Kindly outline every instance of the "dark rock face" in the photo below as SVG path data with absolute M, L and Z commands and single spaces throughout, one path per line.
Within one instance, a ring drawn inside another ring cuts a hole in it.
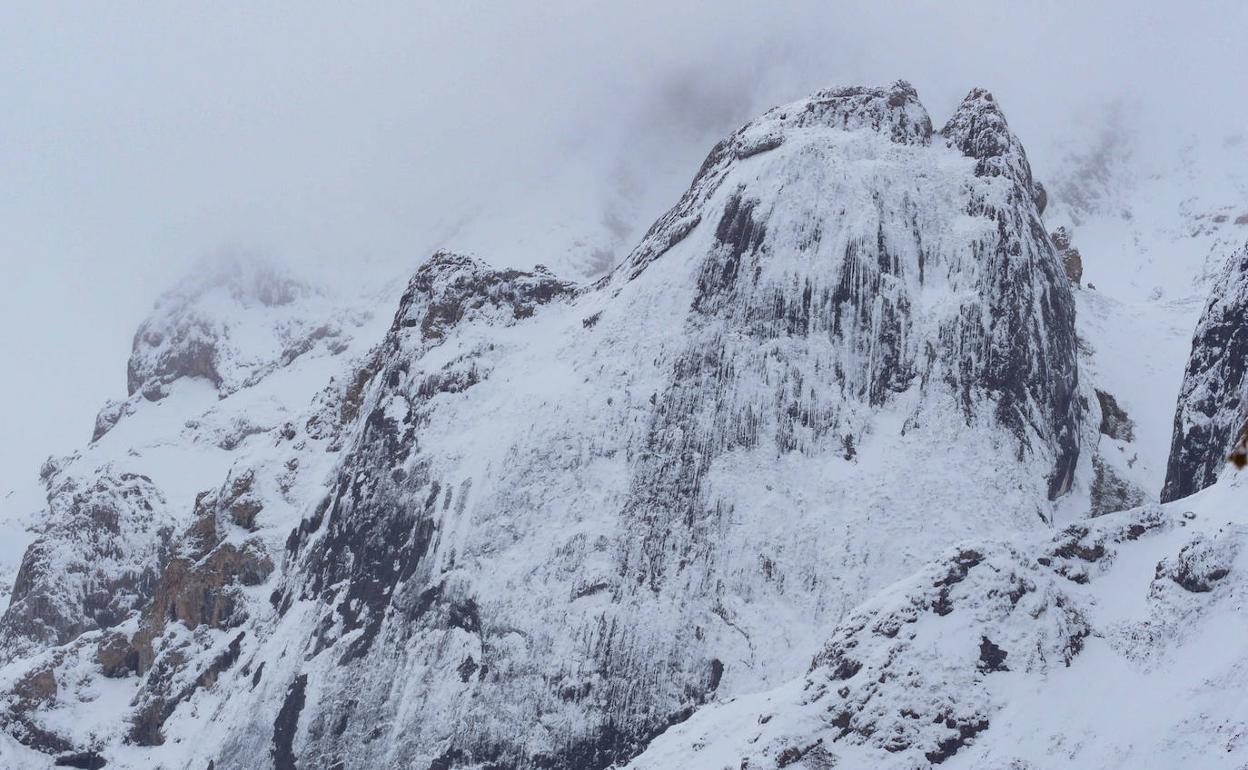
M 1090 502 L 1090 515 L 1095 516 L 1128 509 L 1145 503 L 1147 499 L 1143 491 L 1120 475 L 1097 454 L 1093 459 L 1094 476 L 1091 487 Z
M 967 213 L 996 222 L 996 237 L 979 245 L 975 256 L 986 268 L 975 288 L 983 303 L 942 325 L 939 345 L 915 345 L 911 308 L 936 265 L 918 229 L 892 227 L 890 221 L 912 222 L 922 216 L 916 209 L 891 210 L 877 197 L 879 227 L 870 239 L 848 241 L 837 275 L 798 270 L 784 276 L 785 283 L 761 281 L 771 264 L 793 257 L 781 251 L 796 248 L 804 268 L 822 246 L 818 233 L 791 245 L 770 233 L 769 218 L 793 218 L 784 201 L 763 203 L 746 186 L 731 192 L 714 222 L 716 244 L 701 267 L 688 331 L 692 342 L 675 363 L 671 389 L 659 394 L 649 436 L 623 516 L 635 536 L 620 571 L 659 591 L 674 552 L 680 565 L 710 565 L 714 548 L 710 531 L 732 515 L 731 502 L 708 500 L 702 484 L 716 456 L 773 441 L 778 452 L 822 453 L 834 442 L 850 458 L 866 427 L 855 405 L 878 409 L 915 384 L 949 383 L 970 422 L 973 405 L 986 397 L 997 405 L 995 417 L 1018 439 L 1020 453 L 1039 436 L 1054 457 L 1047 490 L 1052 499 L 1068 490 L 1079 452 L 1073 298 L 1043 231 L 1033 200 L 1034 185 L 1025 154 L 989 93 L 974 90 L 941 133 L 952 145 L 976 160 L 976 175 L 1002 178 L 1008 191 L 1002 207 L 987 196 L 974 196 Z M 899 85 L 892 91 L 855 92 L 854 105 L 868 98 L 874 109 L 902 111 L 893 121 L 872 118 L 871 125 L 920 126 L 931 122 L 913 117 L 913 92 Z M 766 366 L 775 391 L 759 401 L 738 401 L 738 380 Z M 661 223 L 711 194 L 699 186 L 720 184 L 708 170 L 723 166 L 716 147 L 690 193 Z M 819 359 L 821 340 L 830 340 L 845 358 Z M 889 134 L 893 141 L 927 142 L 928 132 Z M 751 135 L 748 126 L 728 141 L 741 143 Z M 845 360 L 870 363 L 857 372 L 844 365 Z M 810 377 L 811 360 L 823 377 Z M 633 258 L 649 255 L 644 243 Z M 772 425 L 769 414 L 785 415 Z M 696 219 L 709 219 L 704 208 Z
M 107 761 L 96 752 L 74 752 L 59 756 L 55 761 L 55 766 L 77 768 L 84 770 L 99 770 L 107 765 Z
M 217 330 L 199 320 L 179 325 L 170 336 L 159 330 L 141 328 L 135 337 L 133 354 L 128 365 L 127 378 L 129 394 L 134 394 L 143 388 L 143 395 L 150 400 L 158 400 L 165 395 L 164 385 L 178 379 L 199 377 L 206 379 L 216 387 L 220 387 L 223 381 L 218 367 Z M 153 355 L 147 355 L 148 350 L 157 352 Z
M 155 653 L 151 646 L 152 640 L 161 635 L 167 622 L 177 621 L 192 629 L 202 626 L 219 629 L 227 629 L 239 625 L 244 618 L 239 616 L 237 609 L 240 603 L 235 595 L 239 588 L 262 584 L 274 568 L 272 561 L 259 545 L 246 543 L 241 547 L 224 542 L 197 560 L 180 557 L 172 559 L 162 576 L 162 581 L 151 606 L 145 614 L 144 625 L 135 639 L 140 673 L 153 664 Z
M 1118 440 L 1129 442 L 1134 440 L 1134 424 L 1125 410 L 1120 407 L 1112 394 L 1098 389 L 1094 391 L 1098 400 L 1102 415 L 1099 430 L 1102 434 Z
M 1098 516 L 1142 505 L 1147 501 L 1147 495 L 1139 486 L 1124 477 L 1121 466 L 1116 469 L 1099 448 L 1093 455 L 1092 462 L 1094 475 L 1090 486 L 1089 516 Z M 1101 416 L 1098 428 L 1101 434 L 1117 441 L 1130 442 L 1134 440 L 1135 423 L 1110 393 L 1096 388 L 1095 392 Z M 1127 460 L 1128 468 L 1135 460 Z M 1110 445 L 1105 451 L 1112 451 L 1114 447 Z
M 967 96 L 941 132 L 948 142 L 976 161 L 976 175 L 1005 178 L 1012 181 L 1005 208 L 996 208 L 986 199 L 973 201 L 968 213 L 988 216 L 997 221 L 1002 235 L 992 252 L 983 256 L 991 263 L 987 272 L 1000 294 L 989 289 L 990 317 L 997 320 L 983 337 L 974 327 L 963 332 L 962 348 L 978 351 L 971 360 L 983 367 L 981 384 L 998 397 L 998 416 L 1025 443 L 1028 427 L 1039 427 L 1039 432 L 1055 450 L 1054 468 L 1049 477 L 1049 498 L 1055 498 L 1069 489 L 1079 452 L 1078 437 L 1079 412 L 1073 298 L 1039 218 L 1031 169 L 1021 143 L 1009 130 L 997 103 L 988 92 L 976 88 Z M 1039 319 L 1020 309 L 1039 306 Z
M 60 657 L 54 655 L 50 664 L 34 668 L 17 680 L 0 715 L 0 725 L 18 741 L 38 751 L 52 755 L 71 751 L 73 746 L 67 739 L 45 728 L 37 717 L 38 710 L 46 706 L 55 704 L 59 689 L 54 669 L 60 662 Z
M 296 770 L 297 766 L 292 746 L 300 715 L 305 703 L 306 675 L 300 675 L 292 684 L 274 723 L 272 758 L 274 770 Z
M 197 658 L 193 643 L 182 643 L 174 649 L 166 650 L 144 677 L 141 690 L 134 700 L 127 741 L 142 746 L 157 746 L 165 743 L 162 727 L 178 706 L 192 697 L 198 690 L 212 687 L 220 676 L 239 660 L 246 632 L 238 632 L 225 647 L 203 659 Z
M 1080 283 L 1083 273 L 1083 267 L 1081 255 L 1078 249 L 1073 247 L 1070 234 L 1065 227 L 1060 227 L 1050 235 L 1051 239 L 1067 275 L 1073 285 L 1077 287 Z
M 114 626 L 151 600 L 172 534 L 164 499 L 147 477 L 126 473 L 114 475 L 107 466 L 85 481 L 67 476 L 50 467 L 45 478 L 50 511 L 45 529 L 25 553 L 14 587 L 10 605 L 0 622 L 0 650 L 14 652 L 32 646 L 65 644 L 85 632 Z
M 543 305 L 570 298 L 576 287 L 541 269 L 535 271 L 495 270 L 472 258 L 440 251 L 417 271 L 403 297 L 387 337 L 344 398 L 363 426 L 348 448 L 331 494 L 288 540 L 288 556 L 299 561 L 297 577 L 274 597 L 282 613 L 297 600 L 316 602 L 321 616 L 310 644 L 315 653 L 330 649 L 342 673 L 384 671 L 398 646 L 419 638 L 448 638 L 441 653 L 456 660 L 448 668 L 465 690 L 487 685 L 488 668 L 466 659 L 482 655 L 480 645 L 453 645 L 453 640 L 482 635 L 482 619 L 475 598 L 456 583 L 431 574 L 428 560 L 440 519 L 450 510 L 461 515 L 472 486 L 433 477 L 421 435 L 432 412 L 431 400 L 467 391 L 490 376 L 489 364 L 470 355 L 456 358 L 432 373 L 415 372 L 411 363 L 464 324 L 481 323 L 504 326 L 528 319 Z M 375 716 L 386 711 L 384 690 L 362 692 L 341 710 L 319 711 L 308 728 L 311 750 L 322 752 L 328 767 L 347 760 L 352 745 L 374 743 L 380 735 Z M 306 675 L 301 675 L 291 686 L 274 726 L 272 751 L 276 768 L 297 766 L 292 741 L 305 701 Z M 474 758 L 501 759 L 503 750 L 467 740 L 462 748 L 447 749 L 439 766 L 455 767 Z
M 487 319 L 506 324 L 530 317 L 540 305 L 572 294 L 575 284 L 560 280 L 540 265 L 531 273 L 515 270 L 496 270 L 471 257 L 443 251 L 435 254 L 415 274 L 400 302 L 400 307 L 387 339 L 387 345 L 396 346 L 407 329 L 418 326 L 421 342 L 432 342 L 443 338 L 452 327 L 467 320 Z
M 206 654 L 186 643 L 163 639 L 168 624 L 179 623 L 189 629 L 235 630 L 246 618 L 240 593 L 246 587 L 262 585 L 274 570 L 274 564 L 260 540 L 252 538 L 239 543 L 225 541 L 229 525 L 250 529 L 262 507 L 253 495 L 254 473 L 244 470 L 232 475 L 219 490 L 199 494 L 196 503 L 196 520 L 182 537 L 179 552 L 167 561 L 151 600 L 141 616 L 138 632 L 129 641 L 111 640 L 106 648 L 102 642 L 98 658 L 123 674 L 132 671 L 144 677 L 135 702 L 136 710 L 129 739 L 141 745 L 159 745 L 165 740 L 160 728 L 175 708 L 201 687 L 208 687 L 238 660 L 245 632 L 238 632 L 227 648 Z
M 233 366 L 227 346 L 229 330 L 221 321 L 198 312 L 194 304 L 203 294 L 221 288 L 242 305 L 255 304 L 265 307 L 278 307 L 290 304 L 306 292 L 306 288 L 275 270 L 244 265 L 240 263 L 204 273 L 163 297 L 152 316 L 144 321 L 136 333 L 128 368 L 128 390 L 131 395 L 141 391 L 150 401 L 162 398 L 169 383 L 184 377 L 197 377 L 206 379 L 219 389 L 227 386 L 225 371 Z
M 980 670 L 986 672 L 997 672 L 1010 670 L 1004 663 L 1009 654 L 985 636 L 980 640 Z
M 1244 372 L 1248 369 L 1248 247 L 1244 247 L 1232 257 L 1208 300 L 1196 329 L 1176 409 L 1170 455 L 1161 500 L 1165 502 L 1185 497 L 1214 483 L 1232 447 L 1246 426 L 1245 391 L 1248 385 Z
M 102 637 L 97 647 L 96 654 L 96 660 L 105 676 L 111 678 L 123 677 L 138 672 L 138 653 L 132 646 L 128 637 L 121 633 L 109 633 Z
M 97 441 L 105 435 L 124 417 L 134 412 L 135 404 L 133 400 L 128 399 L 124 401 L 109 401 L 100 411 L 97 415 L 91 441 Z
M 1033 199 L 1036 205 L 1038 214 L 1043 215 L 1047 208 L 1048 200 L 1048 193 L 1046 187 L 1038 180 L 1033 181 Z
M 413 471 L 402 470 L 409 457 L 418 456 L 422 449 L 417 433 L 429 416 L 423 404 L 439 394 L 465 391 L 489 375 L 472 360 L 455 360 L 438 372 L 413 381 L 408 357 L 439 343 L 456 324 L 482 319 L 504 324 L 530 317 L 539 306 L 570 295 L 575 287 L 544 272 L 497 271 L 472 258 L 439 251 L 416 273 L 404 294 L 389 333 L 368 370 L 375 372 L 369 395 L 359 397 L 370 408 L 362 433 L 344 464 L 336 486 L 315 517 L 291 535 L 288 548 L 306 560 L 308 579 L 301 593 L 310 598 L 345 582 L 346 592 L 336 600 L 343 625 L 339 633 L 363 630 L 346 655 L 347 661 L 366 655 L 397 589 L 418 571 L 430 545 L 439 504 L 450 505 L 452 489 L 440 498 L 444 483 L 430 476 L 419 462 Z M 458 600 L 434 584 L 405 604 L 413 623 L 435 606 L 461 607 L 471 617 L 471 599 Z M 403 415 L 397 421 L 387 415 L 387 404 L 393 397 L 403 401 Z M 308 553 L 300 554 L 313 533 L 322 533 Z M 424 502 L 410 505 L 412 490 L 419 490 Z M 335 640 L 324 636 L 317 646 L 327 646 Z

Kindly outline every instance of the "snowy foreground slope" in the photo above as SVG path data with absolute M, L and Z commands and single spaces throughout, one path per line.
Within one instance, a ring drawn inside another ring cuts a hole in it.
M 1248 486 L 1236 477 L 1190 498 L 1162 507 L 1151 505 L 1073 525 L 1048 538 L 964 542 L 911 577 L 885 589 L 838 622 L 807 674 L 775 689 L 710 705 L 656 739 L 628 768 L 918 768 L 938 764 L 952 768 L 1242 768 L 1248 761 L 1248 668 L 1243 641 L 1248 637 L 1248 518 L 1241 513 Z
M 400 298 L 342 296 L 248 264 L 169 294 L 136 335 L 125 400 L 104 406 L 88 447 L 44 466 L 48 502 L 0 623 L 0 758 L 13 767 L 315 768 L 898 767 L 1243 767 L 1248 714 L 1241 699 L 1244 571 L 1238 479 L 1228 477 L 1195 496 L 1157 507 L 1172 422 L 1198 303 L 1155 314 L 1148 298 L 1104 296 L 1072 281 L 1067 239 L 1056 249 L 1043 216 L 1049 200 L 991 94 L 975 89 L 938 131 L 907 83 L 835 90 L 772 110 L 716 145 L 687 192 L 620 265 L 594 285 L 576 285 L 545 270 L 498 270 L 471 256 L 439 251 L 419 266 Z M 1079 237 L 1096 213 L 1055 200 L 1091 270 L 1099 240 Z M 1175 445 L 1215 470 L 1228 448 L 1220 437 L 1194 446 L 1177 431 Z M 1209 370 L 1199 365 L 1183 385 L 1179 414 L 1192 413 Z M 1134 313 L 1168 331 L 1150 347 L 1129 334 Z M 1138 381 L 1155 373 L 1169 391 L 1158 398 Z M 1218 423 L 1232 423 L 1238 403 L 1229 395 Z M 1243 297 L 1210 300 L 1240 310 Z

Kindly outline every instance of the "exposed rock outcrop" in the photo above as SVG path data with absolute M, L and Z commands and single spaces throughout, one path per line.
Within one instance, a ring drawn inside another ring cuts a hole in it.
M 206 266 L 193 278 L 164 295 L 136 333 L 128 366 L 128 392 L 154 402 L 165 397 L 171 384 L 185 378 L 205 379 L 223 396 L 254 383 L 319 347 L 332 354 L 345 350 L 343 322 L 329 302 L 310 287 L 295 280 L 273 266 L 238 260 L 221 266 Z M 116 422 L 117 407 L 113 407 L 97 421 L 97 438 Z M 222 304 L 235 310 L 227 316 L 219 311 Z
M 1078 386 L 1074 324 L 1074 302 L 1043 232 L 1035 197 L 1036 188 L 1022 144 L 1008 128 L 1003 113 L 990 93 L 975 88 L 963 101 L 941 132 L 945 139 L 976 160 L 977 176 L 1004 177 L 1012 183 L 1005 192 L 1003 206 L 988 195 L 973 198 L 967 213 L 998 220 L 1001 236 L 995 244 L 985 273 L 1002 288 L 985 292 L 988 311 L 997 322 L 988 325 L 989 333 L 975 342 L 981 347 L 972 359 L 982 366 L 982 385 L 998 395 L 998 415 L 1025 444 L 1028 428 L 1036 428 L 1054 453 L 1054 467 L 1049 478 L 1050 499 L 1068 491 L 1079 452 L 1078 429 L 1080 410 L 1076 394 Z M 1040 307 L 1040 323 L 1026 308 Z
M 239 658 L 243 633 L 238 633 L 224 650 L 210 654 L 219 637 L 167 637 L 165 631 L 169 623 L 179 623 L 191 631 L 206 629 L 224 632 L 238 627 L 247 619 L 239 591 L 265 582 L 274 570 L 274 562 L 259 539 L 246 539 L 239 543 L 227 539 L 229 526 L 250 530 L 263 506 L 253 493 L 254 473 L 245 470 L 229 478 L 221 490 L 201 494 L 196 502 L 196 520 L 182 539 L 182 550 L 168 561 L 151 602 L 142 615 L 138 631 L 129 644 L 123 660 L 145 678 L 136 702 L 136 712 L 130 738 L 141 745 L 156 745 L 164 742 L 160 727 L 173 710 L 199 688 L 209 686 Z
M 1090 515 L 1097 516 L 1112 512 L 1125 510 L 1144 504 L 1147 500 L 1147 496 L 1138 486 L 1122 476 L 1098 454 L 1093 456 L 1093 469 L 1094 473 L 1090 493 Z
M 220 675 L 233 668 L 259 611 L 271 611 L 259 586 L 276 569 L 270 547 L 282 538 L 273 530 L 297 520 L 308 476 L 318 485 L 332 461 L 321 455 L 326 443 L 287 419 L 302 412 L 332 363 L 354 340 L 340 330 L 364 325 L 372 314 L 254 266 L 234 265 L 184 285 L 168 295 L 140 330 L 163 338 L 154 348 L 137 350 L 131 362 L 143 370 L 143 384 L 127 398 L 102 408 L 90 445 L 74 455 L 44 464 L 48 509 L 37 523 L 39 538 L 25 553 L 12 602 L 0 624 L 0 656 L 6 660 L 0 691 L 0 727 L 15 740 L 68 766 L 94 766 L 113 759 L 100 743 L 112 739 L 159 744 L 165 719 L 190 698 L 213 690 Z M 212 373 L 182 366 L 200 328 L 217 330 Z M 18 698 L 18 681 L 45 672 L 58 689 L 50 698 Z M 201 377 L 216 383 L 219 400 L 204 402 L 202 388 L 178 386 L 185 377 Z M 282 379 L 279 387 L 246 391 L 280 368 L 304 371 Z M 134 697 L 134 712 L 99 705 L 104 690 L 111 705 L 126 691 Z M 132 418 L 136 425 L 119 437 L 114 428 Z M 192 506 L 193 489 L 213 487 Z M 243 460 L 221 483 L 233 456 Z M 148 396 L 173 399 L 160 404 L 148 403 Z M 172 338 L 188 341 L 189 348 L 171 344 Z
M 1066 274 L 1072 284 L 1078 288 L 1083 274 L 1083 265 L 1081 255 L 1078 249 L 1073 247 L 1070 232 L 1064 227 L 1059 227 L 1050 236 Z
M 150 600 L 167 555 L 174 520 L 160 491 L 144 476 L 101 468 L 88 478 L 77 478 L 50 461 L 43 472 L 50 506 L 38 538 L 25 553 L 14 587 L 10 605 L 0 622 L 0 649 L 11 655 L 40 646 L 66 644 L 86 631 L 111 628 Z
M 1097 388 L 1095 392 L 1101 412 L 1101 421 L 1098 429 L 1102 434 L 1121 441 L 1130 442 L 1134 440 L 1134 424 L 1127 413 L 1117 402 L 1113 395 Z
M 1008 701 L 994 684 L 1001 676 L 1050 678 L 1079 661 L 1089 643 L 1102 633 L 1092 623 L 1093 609 L 1081 592 L 1112 566 L 1117 553 L 1141 539 L 1165 533 L 1174 525 L 1168 516 L 1155 508 L 1065 529 L 1046 544 L 1018 548 L 998 543 L 964 544 L 841 620 L 805 675 L 782 687 L 709 707 L 656 741 L 647 752 L 627 766 L 632 770 L 657 770 L 694 765 L 711 757 L 730 767 L 848 767 L 912 768 L 938 766 L 966 752 L 981 760 L 984 752 L 975 750 L 992 731 Z M 985 766 L 1027 768 L 1027 763 L 998 761 Z M 998 743 L 993 757 L 1009 756 L 1012 747 Z
M 1168 580 L 1189 593 L 1206 593 L 1212 591 L 1218 582 L 1227 577 L 1234 565 L 1242 544 L 1242 533 L 1224 532 L 1213 538 L 1200 536 L 1187 543 L 1175 557 L 1163 560 L 1157 566 L 1153 589 L 1155 594 L 1166 590 L 1163 580 Z

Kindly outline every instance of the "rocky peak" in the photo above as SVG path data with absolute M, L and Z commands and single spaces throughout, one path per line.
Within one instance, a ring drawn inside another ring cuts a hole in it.
M 439 250 L 417 270 L 401 300 L 391 331 L 392 336 L 414 327 L 418 329 L 420 342 L 440 341 L 456 324 L 477 319 L 506 324 L 531 316 L 537 306 L 561 296 L 569 296 L 575 289 L 575 283 L 559 280 L 541 264 L 531 272 L 509 269 L 495 269 L 475 257 Z
M 268 264 L 237 260 L 203 269 L 162 296 L 149 317 L 141 324 L 135 335 L 127 373 L 128 394 L 154 401 L 164 398 L 173 382 L 187 377 L 208 380 L 222 397 L 261 381 L 265 376 L 317 348 L 334 355 L 345 349 L 344 327 L 352 325 L 329 297 Z M 117 413 L 118 405 L 109 405 Z
M 520 767 L 599 768 L 632 755 L 655 733 L 754 672 L 753 651 L 778 642 L 764 606 L 802 613 L 844 608 L 850 577 L 842 559 L 800 558 L 812 536 L 831 549 L 853 541 L 883 576 L 901 572 L 907 551 L 846 510 L 918 530 L 933 508 L 951 511 L 965 496 L 900 502 L 875 495 L 897 474 L 939 472 L 943 485 L 982 489 L 1006 476 L 1035 495 L 1021 510 L 993 505 L 983 524 L 1011 531 L 1037 524 L 1045 496 L 1064 493 L 1078 449 L 1072 301 L 1037 215 L 1029 179 L 987 177 L 932 143 L 930 122 L 911 87 L 837 89 L 770 112 L 716 145 L 689 190 L 613 276 L 583 291 L 546 273 L 495 269 L 472 257 L 439 251 L 417 270 L 351 404 L 355 422 L 328 495 L 288 538 L 288 572 L 274 600 L 284 618 L 316 616 L 301 632 L 310 653 L 336 670 L 307 672 L 306 694 L 288 702 L 314 726 L 305 750 L 336 757 L 368 737 L 373 715 L 396 707 L 385 688 L 360 687 L 409 662 L 442 683 L 424 694 L 418 720 L 429 736 L 394 723 L 391 739 L 441 768 L 491 763 Z M 788 497 L 789 482 L 735 484 L 734 464 L 807 476 L 835 468 L 834 509 Z M 947 479 L 947 459 L 857 464 L 861 446 L 891 458 L 933 445 L 973 448 L 963 476 Z M 576 726 L 553 734 L 534 719 L 501 724 L 491 716 L 519 698 Z M 795 520 L 775 533 L 752 523 L 767 510 L 788 510 Z M 554 398 L 532 378 L 555 366 L 569 392 Z M 734 601 L 736 585 L 752 595 L 753 607 Z M 769 578 L 758 584 L 750 572 L 756 559 Z M 743 522 L 747 544 L 725 535 Z M 221 758 L 250 751 L 241 738 Z M 580 312 L 541 309 L 567 302 Z M 488 434 L 488 446 L 463 443 Z
M 850 131 L 863 129 L 881 133 L 896 143 L 926 145 L 931 141 L 932 123 L 913 86 L 903 79 L 887 87 L 846 87 L 822 90 L 806 99 L 773 109 L 738 132 L 737 137 L 755 136 L 763 131 L 779 135 L 798 128 L 821 127 Z
M 1019 165 L 1026 162 L 1021 145 L 1010 130 L 1002 110 L 991 93 L 981 88 L 973 88 L 962 101 L 941 131 L 942 136 L 965 155 L 982 161 L 977 167 L 977 174 L 997 176 L 1022 170 L 1027 172 L 1026 182 L 1030 184 L 1030 168 L 1020 169 Z
M 49 509 L 38 538 L 25 553 L 7 612 L 0 619 L 0 652 L 14 653 L 38 647 L 68 643 L 87 631 L 114 627 L 150 598 L 169 547 L 174 519 L 160 491 L 148 477 L 104 466 L 85 479 L 61 470 L 49 462 L 44 475 Z
M 384 340 L 303 419 L 287 421 L 250 463 L 202 496 L 135 623 L 134 650 L 110 638 L 103 657 L 144 679 L 134 740 L 150 744 L 187 735 L 186 697 L 221 698 L 219 710 L 274 729 L 223 729 L 200 754 L 222 767 L 242 766 L 267 753 L 280 763 L 372 768 L 399 756 L 415 766 L 598 770 L 626 760 L 697 707 L 799 674 L 830 628 L 858 602 L 970 532 L 1011 536 L 1046 524 L 1050 498 L 1066 492 L 1080 447 L 1072 297 L 1040 221 L 1025 157 L 995 107 L 979 97 L 939 144 L 911 86 L 835 89 L 769 112 L 718 144 L 690 188 L 611 278 L 581 289 L 542 270 L 500 270 L 470 256 L 439 251 L 413 274 Z M 275 359 L 236 352 L 233 333 L 220 333 L 204 355 L 225 388 L 248 381 Z M 1025 648 L 989 629 L 973 638 L 990 671 L 1023 666 Z M 163 352 L 159 342 L 138 391 L 209 370 Z M 1032 580 L 1033 565 L 1004 557 L 974 572 L 967 594 L 996 591 L 998 567 Z M 971 712 L 948 712 L 955 724 L 910 741 L 925 752 L 978 723 Z M 282 305 L 232 305 L 231 323 L 302 307 L 307 298 Z M 921 591 L 941 618 L 958 597 L 932 581 Z M 309 468 L 303 482 L 272 485 L 282 468 Z M 286 535 L 282 564 L 258 547 Z M 210 695 L 217 676 L 235 684 Z
M 1023 190 L 1028 191 L 1039 213 L 1043 213 L 1048 197 L 1044 187 L 1035 181 L 1022 144 L 1009 128 L 1005 116 L 993 95 L 985 89 L 975 87 L 962 101 L 940 133 L 950 145 L 955 147 L 965 155 L 977 159 L 976 174 L 980 176 L 1005 176 L 1010 178 Z

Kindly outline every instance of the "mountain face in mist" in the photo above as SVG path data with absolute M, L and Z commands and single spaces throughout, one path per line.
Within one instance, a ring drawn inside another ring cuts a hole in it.
M 104 407 L 89 447 L 44 469 L 49 506 L 0 625 L 3 751 L 31 767 L 51 756 L 77 767 L 469 768 L 744 767 L 921 767 L 967 757 L 1021 763 L 1005 678 L 1044 701 L 1084 660 L 1156 658 L 1169 629 L 1223 617 L 1240 589 L 1240 530 L 1156 506 L 1112 514 L 1137 500 L 1127 481 L 1135 425 L 1112 396 L 1079 373 L 1091 355 L 1075 329 L 1077 294 L 1041 219 L 1048 198 L 991 93 L 974 89 L 939 132 L 907 83 L 884 88 L 836 88 L 770 111 L 715 145 L 687 192 L 612 272 L 591 286 L 564 281 L 544 268 L 501 271 L 472 256 L 439 251 L 415 270 L 390 321 L 364 310 L 376 299 L 341 300 L 254 266 L 169 294 L 134 338 L 127 399 Z M 1131 625 L 1112 611 L 1119 552 L 1126 567 L 1148 566 L 1150 625 Z M 1111 669 L 1122 692 L 1139 685 L 1126 668 Z
M 297 623 L 298 646 L 313 652 L 299 712 L 305 752 L 363 766 L 383 765 L 391 752 L 454 766 L 481 763 L 572 768 L 602 766 L 637 752 L 649 738 L 711 697 L 789 673 L 764 652 L 788 637 L 819 633 L 796 618 L 841 612 L 855 599 L 911 567 L 940 536 L 906 537 L 930 514 L 929 501 L 895 501 L 896 470 L 877 467 L 873 454 L 914 455 L 905 474 L 941 473 L 916 447 L 956 443 L 993 460 L 946 483 L 953 490 L 1004 478 L 1030 486 L 1035 503 L 1020 510 L 975 512 L 974 526 L 1003 531 L 1041 524 L 1046 498 L 1064 492 L 1078 451 L 1072 299 L 1036 214 L 1027 162 L 987 94 L 972 95 L 944 135 L 935 135 L 911 88 L 836 90 L 770 113 L 716 148 L 688 194 L 620 268 L 597 287 L 579 290 L 548 275 L 493 271 L 467 258 L 440 253 L 416 273 L 383 346 L 365 367 L 372 373 L 332 491 L 287 543 L 292 567 L 276 598 L 281 623 Z M 382 686 L 416 670 L 426 686 L 419 698 Z M 818 554 L 845 553 L 847 541 L 871 573 Z M 244 757 L 261 747 L 239 739 L 221 755 Z M 510 716 L 521 703 L 541 718 Z M 823 476 L 822 490 L 796 480 Z M 871 517 L 891 518 L 882 533 Z

